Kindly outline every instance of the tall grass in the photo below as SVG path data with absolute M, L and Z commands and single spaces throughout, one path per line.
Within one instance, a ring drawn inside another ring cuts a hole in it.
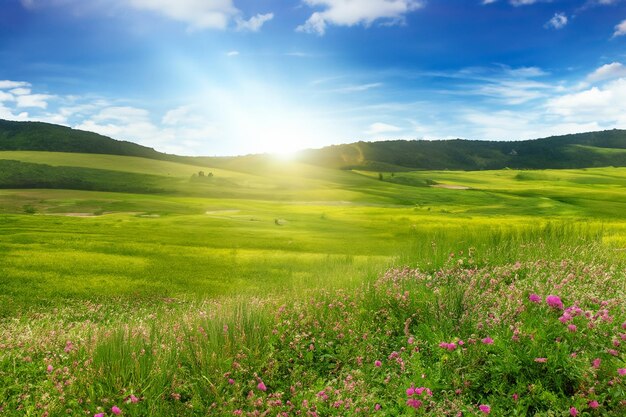
M 605 233 L 603 223 L 598 223 L 553 221 L 543 222 L 533 225 L 516 224 L 502 225 L 494 221 L 492 225 L 473 226 L 469 223 L 464 225 L 455 225 L 443 228 L 424 227 L 414 228 L 410 243 L 398 258 L 397 264 L 435 270 L 453 261 L 471 260 L 478 265 L 497 265 L 533 259 L 559 259 L 565 256 L 587 261 L 593 261 L 605 255 L 616 261 L 616 254 L 607 248 L 601 249 Z
M 427 268 L 398 267 L 359 284 L 277 294 L 264 298 L 240 297 L 209 301 L 170 301 L 149 305 L 74 304 L 49 313 L 3 321 L 0 351 L 0 415 L 91 415 L 120 407 L 125 415 L 297 415 L 340 416 L 365 415 L 400 416 L 426 412 L 438 415 L 479 414 L 478 405 L 489 405 L 496 415 L 565 415 L 571 406 L 593 414 L 593 400 L 602 404 L 602 415 L 621 415 L 625 389 L 617 369 L 626 368 L 619 327 L 625 319 L 626 278 L 619 264 L 604 264 L 606 248 L 601 245 L 601 227 L 560 224 L 547 224 L 517 231 L 505 228 L 477 233 L 457 234 L 435 243 L 443 253 L 436 260 L 440 265 L 425 262 L 431 251 L 418 258 Z M 561 311 L 527 301 L 530 293 L 560 295 L 566 307 L 577 306 L 591 313 L 560 322 Z M 416 409 L 405 392 L 412 386 L 429 388 L 434 395 L 420 397 L 423 405 Z M 577 324 L 578 331 L 572 334 L 566 324 Z M 595 383 L 593 393 L 582 389 Z M 598 369 L 591 361 L 602 359 Z

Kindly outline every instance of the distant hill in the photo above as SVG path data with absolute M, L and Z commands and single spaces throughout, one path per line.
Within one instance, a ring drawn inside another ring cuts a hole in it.
M 63 152 L 88 153 L 134 156 L 156 159 L 162 159 L 168 156 L 151 148 L 142 146 L 131 142 L 115 140 L 95 133 L 73 129 L 58 125 L 39 122 L 20 122 L 0 120 L 0 150 L 21 150 Z
M 558 136 L 534 140 L 512 141 L 437 140 L 362 142 L 327 147 L 320 149 L 302 151 L 297 155 L 300 161 L 322 166 L 346 169 L 356 169 L 386 171 L 419 170 L 480 170 L 510 168 L 524 169 L 575 168 L 610 166 L 626 166 L 626 130 L 609 130 L 605 131 Z
M 25 122 L 9 121 L 0 119 L 0 151 L 41 151 L 102 154 L 141 157 L 151 159 L 183 163 L 201 166 L 207 166 L 213 158 L 201 158 L 180 156 L 159 152 L 152 148 L 143 146 L 132 142 L 116 140 L 96 133 L 73 129 L 68 127 L 42 122 Z
M 612 166 L 626 166 L 626 130 L 603 131 L 559 136 L 533 140 L 514 141 L 437 140 L 362 142 L 301 151 L 295 156 L 299 162 L 330 168 L 381 171 L 434 170 L 480 170 L 510 168 L 522 169 L 577 168 Z M 40 122 L 17 122 L 0 120 L 0 150 L 13 150 L 87 153 L 132 156 L 202 166 L 206 166 L 245 171 L 249 165 L 261 166 L 270 164 L 269 157 L 265 155 L 217 158 L 213 157 L 190 157 L 166 154 L 131 142 L 115 140 L 98 134 Z

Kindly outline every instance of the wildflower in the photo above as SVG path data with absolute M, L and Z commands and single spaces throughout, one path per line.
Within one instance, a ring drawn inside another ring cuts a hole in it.
M 515 402 L 517 402 L 519 399 L 519 395 L 516 393 L 514 393 L 512 397 Z
M 549 360 L 547 358 L 543 357 L 539 358 L 535 358 L 534 361 L 538 363 L 545 363 Z
M 626 374 L 626 368 L 619 368 L 617 371 L 620 376 L 625 376 Z
M 228 381 L 228 382 L 230 385 L 234 385 L 235 382 L 234 379 L 230 378 Z
M 599 358 L 597 358 L 592 361 L 592 367 L 596 369 L 598 369 L 599 368 L 601 364 L 601 359 Z
M 490 345 L 494 343 L 493 339 L 489 336 L 481 340 L 483 344 L 486 344 Z
M 120 415 L 122 412 L 120 408 L 116 406 L 114 406 L 111 408 L 111 412 L 115 415 Z
M 267 389 L 266 385 L 262 382 L 264 381 L 260 381 L 257 386 L 257 389 L 261 391 L 265 392 Z
M 54 370 L 54 367 L 52 365 L 48 365 L 47 368 L 47 372 L 50 373 Z
M 484 413 L 486 414 L 490 414 L 491 410 L 490 406 L 488 405 L 481 404 L 480 406 L 479 404 L 479 410 Z
M 103 413 L 97 413 L 96 415 L 95 413 L 93 417 L 103 417 L 106 415 Z
M 569 411 L 570 415 L 570 416 L 575 417 L 578 415 L 578 411 L 575 407 L 571 407 Z
M 415 399 L 408 399 L 407 401 L 407 405 L 415 409 L 419 409 L 423 404 L 423 402 L 419 400 Z
M 608 349 L 607 352 L 608 353 L 612 355 L 613 356 L 618 356 L 619 354 L 617 350 L 612 349 Z
M 412 344 L 414 343 L 414 339 L 413 337 L 409 337 L 408 342 L 408 344 Z
M 376 368 L 377 367 L 381 367 L 382 366 L 382 362 L 380 360 L 376 360 L 374 364 Z
M 137 403 L 139 402 L 139 398 L 135 396 L 132 393 L 129 398 L 131 403 Z
M 546 297 L 546 302 L 550 307 L 558 309 L 563 309 L 563 304 L 560 298 L 560 297 L 554 295 L 550 295 Z
M 377 403 L 374 408 L 375 408 L 376 412 L 377 411 L 381 409 L 381 405 Z
M 411 396 L 415 394 L 415 388 L 412 386 L 406 390 L 406 392 L 407 396 Z
M 599 406 L 599 405 L 598 401 L 594 400 L 588 403 L 589 407 L 593 409 L 597 409 Z
M 533 293 L 529 295 L 529 300 L 534 303 L 540 303 L 541 301 L 541 299 L 538 295 Z
M 577 326 L 573 324 L 569 324 L 571 325 L 568 325 L 568 330 L 571 332 L 576 332 L 577 330 Z

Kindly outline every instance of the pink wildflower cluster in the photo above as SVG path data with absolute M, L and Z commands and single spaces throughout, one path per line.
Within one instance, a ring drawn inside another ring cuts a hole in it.
M 433 393 L 430 389 L 425 387 L 421 387 L 415 388 L 413 384 L 406 391 L 406 393 L 408 398 L 406 404 L 410 407 L 417 409 L 421 408 L 424 404 L 425 396 L 432 397 Z
M 565 307 L 564 306 L 562 301 L 559 296 L 553 295 L 548 295 L 546 298 L 546 302 L 550 307 L 561 310 Z
M 457 348 L 457 344 L 453 342 L 447 343 L 449 342 L 441 342 L 440 344 L 439 342 L 439 347 L 446 350 L 453 351 Z

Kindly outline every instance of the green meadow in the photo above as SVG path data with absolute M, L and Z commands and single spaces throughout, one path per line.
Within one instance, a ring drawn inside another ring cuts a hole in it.
M 46 152 L 0 151 L 0 392 L 0 415 L 114 415 L 113 405 L 127 415 L 399 415 L 480 413 L 479 405 L 488 403 L 501 415 L 567 415 L 570 406 L 596 413 L 582 387 L 595 380 L 597 397 L 606 407 L 604 415 L 620 415 L 624 389 L 608 368 L 589 376 L 588 363 L 568 357 L 572 348 L 587 360 L 600 351 L 606 367 L 625 369 L 623 353 L 608 354 L 593 326 L 587 331 L 592 344 L 584 348 L 558 325 L 551 308 L 527 302 L 530 292 L 546 296 L 558 291 L 565 302 L 599 312 L 605 305 L 617 327 L 626 319 L 623 301 L 626 248 L 626 168 L 542 170 L 370 172 L 328 169 L 284 160 L 242 158 L 218 169 L 134 157 Z M 432 389 L 434 398 L 420 398 L 420 407 L 405 390 L 416 385 Z M 529 335 L 522 350 L 512 352 L 509 341 L 514 331 Z M 515 301 L 481 303 L 482 294 L 519 295 Z M 473 340 L 477 349 L 461 357 L 459 341 Z M 512 395 L 522 395 L 531 383 L 537 387 L 520 403 L 508 404 Z M 546 369 L 527 370 L 542 356 L 551 357 Z M 548 346 L 565 337 L 570 345 L 554 353 Z M 455 377 L 459 369 L 469 369 L 464 381 Z M 456 344 L 454 349 L 437 347 L 443 341 Z M 479 342 L 487 336 L 496 340 L 493 345 Z M 484 365 L 493 366 L 493 375 L 485 375 Z

